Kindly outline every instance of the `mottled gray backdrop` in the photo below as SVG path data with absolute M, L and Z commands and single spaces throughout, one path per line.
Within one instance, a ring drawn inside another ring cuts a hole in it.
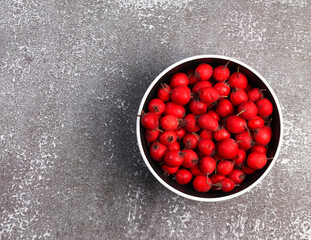
M 307 0 L 208 1 L 202 0 L 114 0 L 105 1 L 83 0 L 52 0 L 48 1 L 30 0 L 3 0 L 0 6 L 0 239 L 224 239 L 311 239 L 311 159 L 311 120 L 310 116 L 311 60 L 311 3 Z M 203 203 L 187 200 L 172 193 L 159 184 L 146 168 L 136 145 L 135 126 L 137 109 L 144 92 L 152 80 L 169 65 L 184 58 L 198 54 L 220 54 L 236 58 L 252 66 L 263 75 L 275 90 L 282 106 L 285 129 L 284 144 L 275 167 L 261 184 L 248 193 L 233 200 L 217 203 Z

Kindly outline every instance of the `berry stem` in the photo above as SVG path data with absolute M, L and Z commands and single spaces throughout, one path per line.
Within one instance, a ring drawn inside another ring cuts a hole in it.
M 230 60 L 228 60 L 228 61 L 224 67 L 223 69 L 225 69 L 228 65 L 230 62 Z
M 242 113 L 246 111 L 246 109 L 244 109 L 235 116 L 238 116 L 242 114 Z
M 166 89 L 165 84 L 161 83 L 162 88 L 168 93 L 170 94 L 171 92 Z
M 239 67 L 238 65 L 237 72 L 237 78 L 239 78 Z

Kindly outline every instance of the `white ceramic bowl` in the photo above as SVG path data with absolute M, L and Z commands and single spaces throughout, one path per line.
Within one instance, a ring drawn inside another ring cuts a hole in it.
M 201 63 L 208 63 L 214 67 L 218 65 L 224 65 L 230 60 L 229 66 L 230 72 L 235 72 L 238 66 L 240 67 L 240 72 L 244 73 L 247 77 L 249 82 L 253 87 L 257 87 L 261 89 L 267 89 L 264 93 L 265 97 L 269 99 L 273 104 L 274 110 L 272 117 L 271 127 L 273 131 L 273 136 L 271 141 L 268 146 L 267 157 L 273 157 L 273 160 L 269 161 L 264 168 L 247 177 L 240 186 L 235 188 L 232 192 L 226 193 L 219 191 L 210 191 L 206 193 L 201 193 L 194 191 L 192 187 L 179 185 L 169 177 L 165 177 L 162 172 L 158 163 L 152 160 L 149 154 L 149 149 L 147 141 L 144 138 L 144 128 L 141 126 L 140 117 L 137 117 L 137 122 L 136 129 L 138 145 L 142 156 L 149 170 L 160 183 L 168 189 L 177 194 L 183 197 L 197 201 L 212 202 L 216 202 L 231 199 L 245 193 L 257 185 L 269 172 L 275 163 L 279 154 L 281 146 L 283 134 L 283 120 L 280 105 L 274 91 L 264 78 L 255 70 L 246 64 L 235 59 L 223 56 L 215 55 L 200 55 L 184 59 L 172 65 L 167 68 L 155 78 L 146 91 L 139 106 L 138 115 L 144 110 L 147 112 L 147 105 L 150 100 L 156 96 L 156 92 L 161 83 L 168 82 L 170 78 L 174 73 L 195 67 Z

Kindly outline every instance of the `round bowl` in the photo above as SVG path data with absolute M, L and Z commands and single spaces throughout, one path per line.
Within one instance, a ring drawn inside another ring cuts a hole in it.
M 254 187 L 267 175 L 275 163 L 277 159 L 281 146 L 283 133 L 283 123 L 280 105 L 274 91 L 264 78 L 255 70 L 246 64 L 233 58 L 216 55 L 200 55 L 184 59 L 172 65 L 167 68 L 155 78 L 146 91 L 139 106 L 138 115 L 140 115 L 143 109 L 146 113 L 148 103 L 152 98 L 156 97 L 156 93 L 161 83 L 168 82 L 171 76 L 177 72 L 182 72 L 189 68 L 193 68 L 202 63 L 207 63 L 214 67 L 218 65 L 225 65 L 230 60 L 228 67 L 231 72 L 235 72 L 238 66 L 240 67 L 240 72 L 244 73 L 248 79 L 249 83 L 253 86 L 262 89 L 266 89 L 263 95 L 272 102 L 274 109 L 272 116 L 271 127 L 273 132 L 273 136 L 268 146 L 267 158 L 274 158 L 267 163 L 263 169 L 257 170 L 254 174 L 250 175 L 237 187 L 232 191 L 227 193 L 220 191 L 211 191 L 204 193 L 197 192 L 189 186 L 182 186 L 176 183 L 172 178 L 164 176 L 162 171 L 158 163 L 151 159 L 149 152 L 149 146 L 144 137 L 144 128 L 141 126 L 140 117 L 137 117 L 137 124 L 136 129 L 138 145 L 145 163 L 150 171 L 159 182 L 168 189 L 181 196 L 193 200 L 207 202 L 216 202 L 231 199 L 241 195 L 252 189 Z

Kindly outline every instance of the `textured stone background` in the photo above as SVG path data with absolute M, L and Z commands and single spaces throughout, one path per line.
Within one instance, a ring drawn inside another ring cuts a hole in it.
M 308 0 L 207 1 L 203 0 L 115 0 L 101 1 L 85 0 L 67 1 L 3 0 L 0 6 L 0 184 L 0 239 L 203 239 L 311 239 L 311 176 L 310 172 L 311 134 L 310 104 L 311 5 Z M 176 61 L 197 54 L 220 54 L 237 58 L 252 66 L 263 75 L 276 91 L 283 109 L 285 130 L 284 144 L 276 165 L 264 181 L 250 192 L 233 200 L 219 203 L 201 203 L 184 199 L 170 192 L 157 182 L 145 166 L 136 145 L 135 128 L 136 113 L 141 99 L 150 82 L 165 68 Z

